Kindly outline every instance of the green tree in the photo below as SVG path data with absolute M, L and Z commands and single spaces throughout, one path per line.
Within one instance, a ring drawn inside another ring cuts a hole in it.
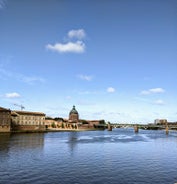
M 56 126 L 54 122 L 53 122 L 51 126 L 53 127 L 51 128 L 56 128 Z
M 105 121 L 106 120 L 101 120 L 100 119 L 99 124 L 106 124 Z

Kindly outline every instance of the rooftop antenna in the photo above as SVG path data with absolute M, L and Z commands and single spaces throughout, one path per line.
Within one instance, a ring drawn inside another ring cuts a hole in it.
M 16 104 L 13 105 L 20 107 L 22 112 L 23 108 L 24 109 L 26 108 L 22 105 Z

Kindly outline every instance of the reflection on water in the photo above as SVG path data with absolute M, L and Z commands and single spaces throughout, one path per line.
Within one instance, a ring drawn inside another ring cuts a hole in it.
M 75 148 L 76 150 L 77 142 L 79 138 L 78 132 L 70 132 L 68 139 L 68 143 L 70 150 L 71 154 L 73 154 L 74 150 Z
M 164 131 L 154 131 L 140 130 L 138 134 L 135 134 L 133 129 L 113 129 L 113 131 L 98 131 L 76 132 L 35 133 L 31 134 L 0 134 L 0 183 L 31 183 L 40 184 L 55 183 L 66 184 L 64 183 L 81 184 L 85 183 L 94 184 L 123 184 L 128 183 L 133 184 L 138 183 L 149 184 L 153 183 L 160 184 L 174 183 L 177 182 L 177 177 L 176 173 L 177 169 L 177 132 L 170 132 L 167 136 Z
M 35 134 L 30 133 L 24 134 L 15 134 L 7 133 L 5 134 L 0 134 L 0 151 L 1 159 L 7 157 L 13 153 L 13 154 L 18 152 L 24 151 L 26 152 L 30 150 L 30 149 L 35 150 L 33 149 L 38 149 L 38 150 L 43 148 L 44 144 L 44 134 L 40 133 L 35 133 Z
M 18 150 L 19 149 L 33 149 L 41 147 L 43 147 L 44 143 L 44 134 L 40 133 L 29 133 L 23 134 L 21 133 L 17 134 L 13 134 L 8 133 L 4 134 L 0 134 L 0 149 L 1 151 L 6 150 L 10 147 L 10 148 L 14 147 L 13 148 Z
M 10 137 L 10 133 L 2 133 L 4 134 L 0 134 L 0 156 L 3 157 L 7 156 L 8 155 L 9 147 Z
M 17 149 L 31 149 L 42 148 L 44 144 L 44 134 L 42 133 L 28 133 L 24 134 L 11 134 L 11 141 L 9 142 L 13 142 L 13 146 Z

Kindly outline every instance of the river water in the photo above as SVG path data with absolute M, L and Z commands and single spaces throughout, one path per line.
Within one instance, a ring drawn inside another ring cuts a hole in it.
M 160 131 L 140 130 L 139 133 L 135 134 L 133 129 L 113 129 L 113 131 L 96 131 L 74 132 L 58 132 L 42 133 L 10 134 L 0 134 L 0 184 L 49 184 L 47 183 L 54 184 L 174 184 L 177 180 L 177 132 L 170 132 L 167 136 L 164 131 Z

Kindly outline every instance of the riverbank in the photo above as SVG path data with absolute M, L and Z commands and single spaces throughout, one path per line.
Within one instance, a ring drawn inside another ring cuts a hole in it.
M 102 131 L 106 129 L 109 130 L 106 128 L 87 128 L 83 127 L 85 128 L 72 129 L 74 128 L 48 128 L 44 130 L 15 130 L 8 132 L 0 132 L 0 133 L 4 134 L 2 133 L 39 133 L 56 132 L 74 132 L 91 131 Z M 139 126 L 139 129 L 148 130 L 165 130 L 165 127 L 159 126 L 151 126 L 148 125 L 144 126 Z M 169 131 L 177 131 L 177 127 L 169 127 Z M 120 126 L 119 128 L 121 128 Z M 131 128 L 130 126 L 129 128 Z
M 80 131 L 78 132 L 83 131 L 93 131 L 104 130 L 106 129 L 96 128 L 87 128 L 77 129 L 73 129 L 67 128 L 69 129 L 58 128 L 54 128 L 52 129 L 48 129 L 45 131 L 50 132 L 68 132 L 66 131 L 71 132 L 73 131 L 74 132 Z
M 64 128 L 49 128 L 51 129 L 41 130 L 22 130 L 7 132 L 0 132 L 0 133 L 4 134 L 5 133 L 40 133 L 55 132 L 74 132 L 89 131 L 102 131 L 106 129 L 100 128 L 84 128 L 76 129 L 66 128 L 68 129 Z

